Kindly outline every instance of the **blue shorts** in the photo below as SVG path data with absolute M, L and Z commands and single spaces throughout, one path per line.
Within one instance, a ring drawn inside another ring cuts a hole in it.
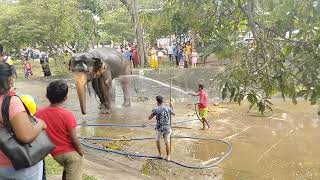
M 0 179 L 2 180 L 6 179 L 7 180 L 42 180 L 43 172 L 43 161 L 40 161 L 39 163 L 31 167 L 19 170 L 18 171 L 16 170 L 12 167 L 0 167 Z

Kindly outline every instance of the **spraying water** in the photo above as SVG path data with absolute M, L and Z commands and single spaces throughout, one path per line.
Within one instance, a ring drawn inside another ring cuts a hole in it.
M 148 100 L 158 95 L 162 95 L 163 96 L 167 99 L 169 100 L 170 96 L 170 88 L 172 92 L 172 99 L 176 102 L 194 102 L 197 100 L 192 96 L 190 96 L 188 91 L 185 90 L 178 87 L 170 86 L 171 85 L 154 79 L 139 75 L 123 75 L 116 79 L 122 78 L 126 78 L 129 80 L 130 84 L 130 96 L 134 98 L 144 99 Z M 116 90 L 117 96 L 116 94 L 117 97 L 122 96 L 121 92 L 118 90 Z M 115 83 L 116 86 L 118 86 L 118 83 Z M 118 87 L 114 87 L 114 88 L 119 89 Z

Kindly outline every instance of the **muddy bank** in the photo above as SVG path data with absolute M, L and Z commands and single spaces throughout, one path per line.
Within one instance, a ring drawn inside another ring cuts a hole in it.
M 302 100 L 301 99 L 296 106 L 289 102 L 274 99 L 274 112 L 263 116 L 253 110 L 247 114 L 248 104 L 241 105 L 230 103 L 222 103 L 217 106 L 210 105 L 209 120 L 212 125 L 212 129 L 207 131 L 200 131 L 201 125 L 198 121 L 179 125 L 179 128 L 173 128 L 175 135 L 206 137 L 225 139 L 233 144 L 233 154 L 216 168 L 205 170 L 190 170 L 159 160 L 150 160 L 126 157 L 87 149 L 86 153 L 87 159 L 105 167 L 111 171 L 94 168 L 92 164 L 85 167 L 102 176 L 109 177 L 116 173 L 115 179 L 121 179 L 128 177 L 135 179 L 222 179 L 230 180 L 241 179 L 320 179 L 318 171 L 320 164 L 319 146 L 317 142 L 320 137 L 319 118 L 317 114 L 317 108 Z M 94 97 L 88 97 L 88 114 L 82 117 L 75 90 L 71 87 L 65 107 L 74 111 L 79 123 L 102 123 L 125 124 L 142 124 L 151 125 L 155 123 L 146 119 L 155 104 L 152 100 L 146 101 L 142 99 L 133 103 L 131 108 L 120 107 L 121 97 L 117 100 L 111 115 L 101 115 L 97 108 L 98 104 Z M 224 148 L 221 144 L 191 141 L 173 140 L 173 160 L 182 161 L 188 163 L 203 163 L 222 152 Z M 101 127 L 97 128 L 87 127 L 79 127 L 79 135 L 84 136 L 122 138 L 149 137 L 154 135 L 154 128 L 131 128 Z M 40 106 L 47 104 L 45 96 L 45 88 L 48 82 L 29 80 L 16 83 L 19 94 L 30 94 L 36 97 Z M 125 151 L 147 153 L 157 155 L 154 141 L 141 142 L 132 142 L 123 145 Z M 172 121 L 179 121 L 195 117 L 192 104 L 176 103 L 177 116 Z

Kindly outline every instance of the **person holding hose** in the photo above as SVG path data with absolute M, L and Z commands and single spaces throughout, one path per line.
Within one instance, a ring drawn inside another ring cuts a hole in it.
M 204 85 L 200 84 L 199 83 L 198 94 L 190 93 L 188 94 L 195 96 L 199 96 L 199 103 L 197 103 L 198 105 L 199 111 L 199 115 L 203 124 L 203 126 L 202 131 L 203 129 L 204 131 L 207 124 L 209 130 L 210 128 L 210 126 L 207 120 L 208 108 L 208 97 L 205 91 L 204 90 Z

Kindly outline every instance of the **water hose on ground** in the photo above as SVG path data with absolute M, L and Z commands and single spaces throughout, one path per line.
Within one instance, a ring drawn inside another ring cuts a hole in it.
M 145 128 L 150 127 L 154 128 L 156 126 L 154 125 L 138 124 L 101 124 L 89 123 L 87 124 L 78 124 L 79 126 L 90 127 L 120 127 L 137 128 Z M 180 124 L 189 123 L 191 122 L 198 121 L 198 119 L 190 119 L 192 120 L 187 120 L 175 122 L 172 122 L 173 125 Z
M 162 159 L 161 157 L 157 156 L 148 155 L 135 153 L 131 153 L 122 151 L 113 150 L 102 147 L 95 146 L 84 142 L 84 140 L 93 141 L 135 141 L 148 140 L 152 140 L 156 139 L 151 137 L 141 138 L 121 139 L 104 138 L 88 137 L 82 137 L 81 143 L 86 147 L 92 149 L 115 154 L 126 156 L 143 158 L 156 159 Z M 228 142 L 220 139 L 210 138 L 205 138 L 186 136 L 174 136 L 171 138 L 182 139 L 190 139 L 201 140 L 214 141 L 221 142 L 227 145 L 228 147 L 227 151 L 221 156 L 217 159 L 215 159 L 206 165 L 205 164 L 197 165 L 191 165 L 182 163 L 175 161 L 168 161 L 179 166 L 192 169 L 207 169 L 216 166 L 225 159 L 230 156 L 230 155 L 232 151 L 232 145 Z

